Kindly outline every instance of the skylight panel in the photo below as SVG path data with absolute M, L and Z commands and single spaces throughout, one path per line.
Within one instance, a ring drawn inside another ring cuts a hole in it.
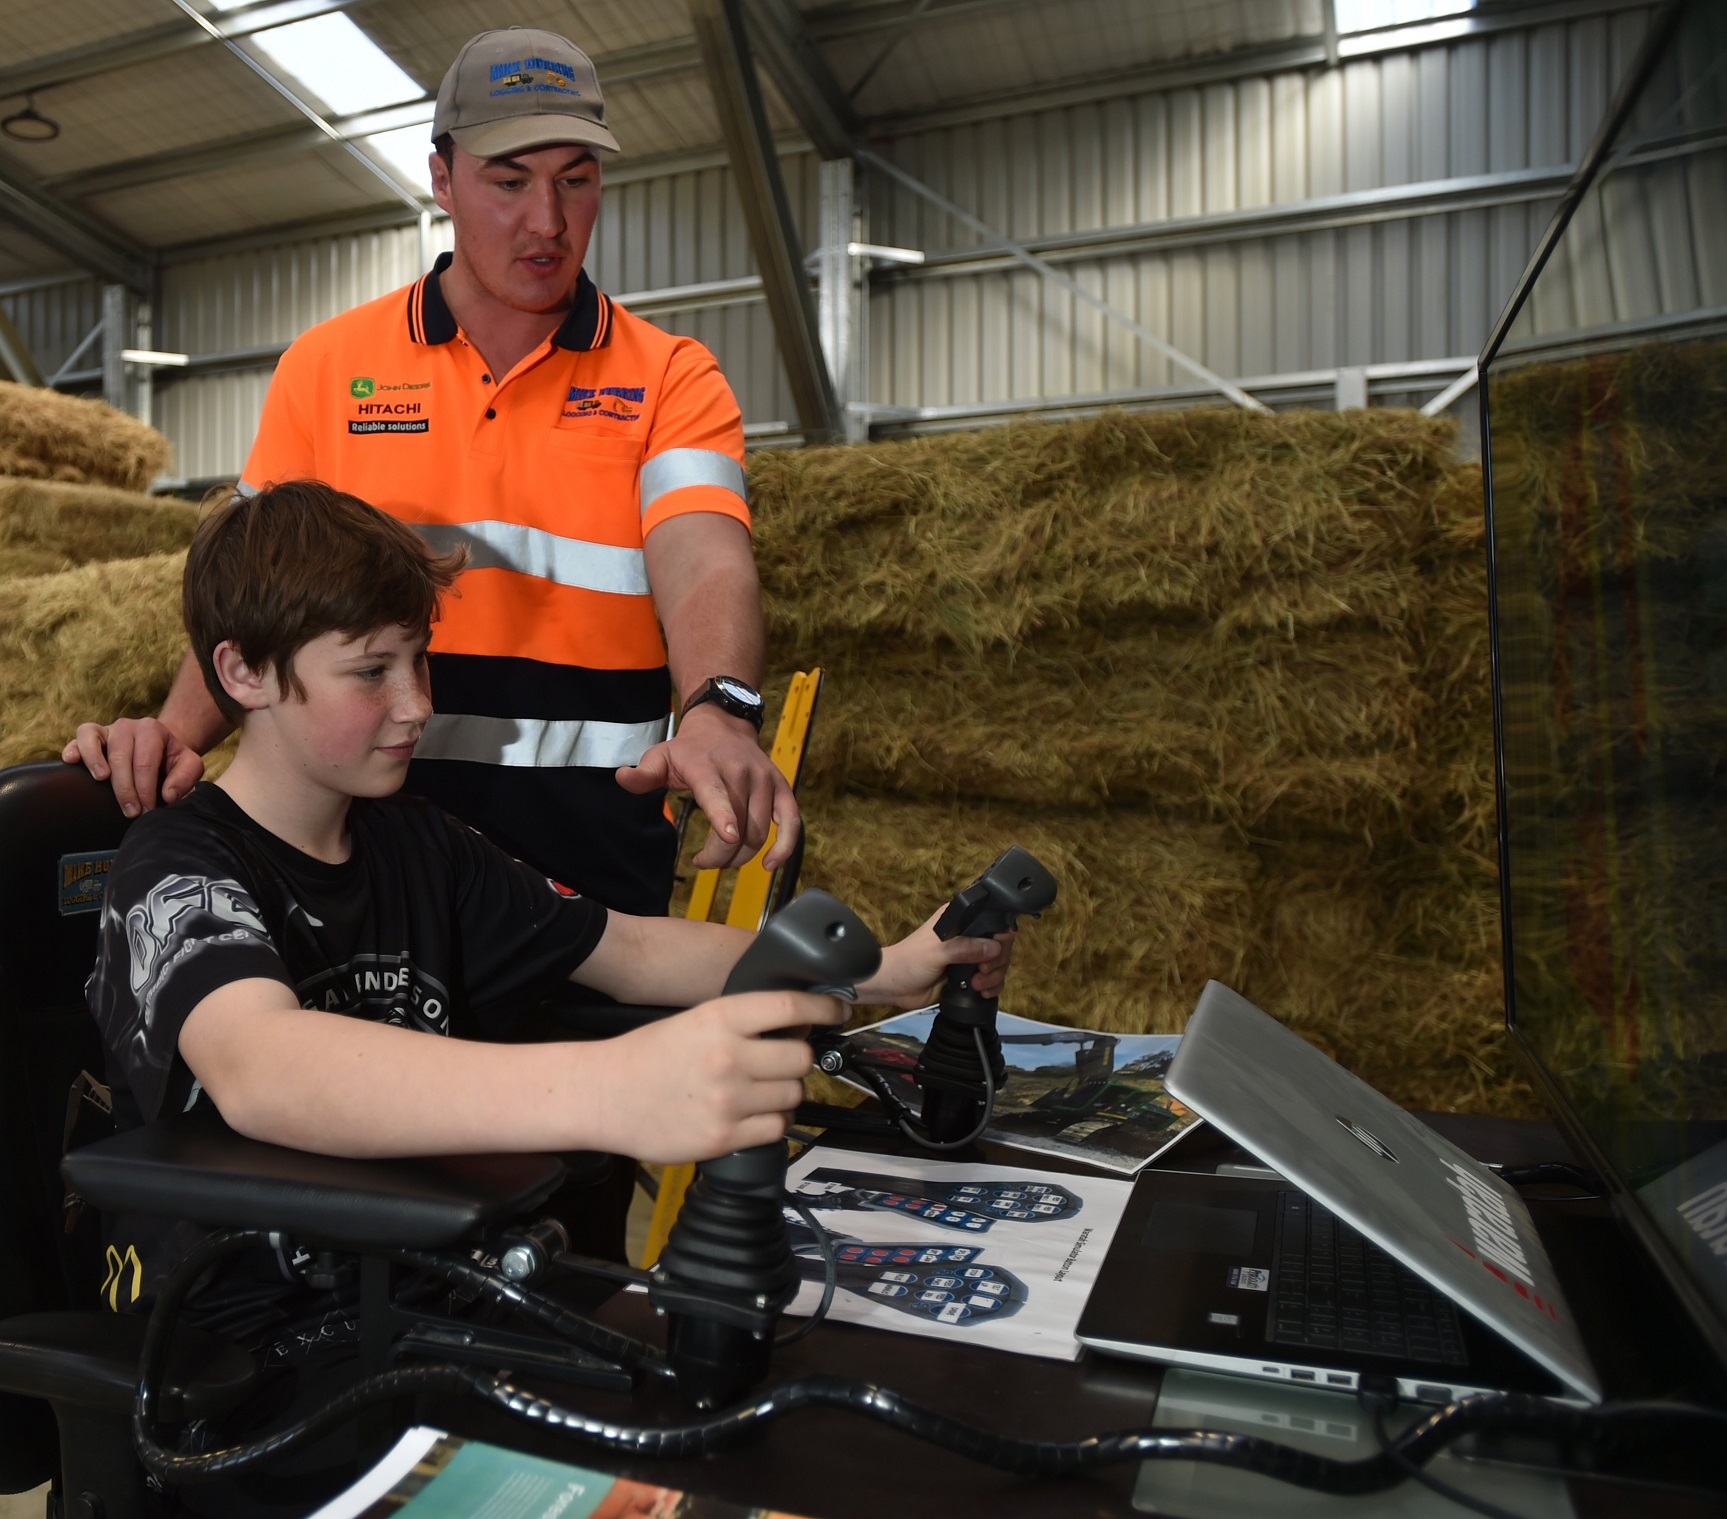
M 1341 35 L 1461 15 L 1474 9 L 1476 0 L 1335 0 L 1336 26 Z
M 371 147 L 410 185 L 421 190 L 429 199 L 431 194 L 429 159 L 431 150 L 430 127 L 424 123 L 369 135 L 356 140 Z
M 423 98 L 423 89 L 345 14 L 335 12 L 254 33 L 247 39 L 281 71 L 314 93 L 333 114 L 346 115 Z M 243 0 L 213 0 L 218 9 L 229 9 Z

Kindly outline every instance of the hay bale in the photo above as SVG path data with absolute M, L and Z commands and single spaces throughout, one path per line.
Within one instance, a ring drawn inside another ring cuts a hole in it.
M 64 573 L 11 580 L 0 598 L 0 766 L 55 757 L 81 721 L 153 714 L 164 700 L 184 652 L 185 636 L 180 617 L 180 586 L 185 556 L 181 553 L 90 564 Z
M 1058 903 L 1023 934 L 1008 1005 L 1023 1015 L 1114 1030 L 1180 1029 L 1207 976 L 1238 979 L 1252 945 L 1251 900 L 1256 867 L 1253 857 L 1221 826 L 1163 821 L 1142 812 L 1063 811 L 976 804 L 965 807 L 842 796 L 823 799 L 813 810 L 802 884 L 822 887 L 850 903 L 888 943 L 910 931 L 1012 843 L 1026 847 L 1055 873 L 1062 887 Z
M 189 543 L 197 521 L 197 507 L 180 500 L 145 496 L 102 486 L 0 477 L 0 577 L 50 574 L 95 561 L 136 558 L 184 549 Z
M 1063 879 L 1062 904 L 1028 932 L 1008 1004 L 1023 1013 L 1114 1029 L 1179 1029 L 1208 975 L 1230 981 L 1380 1086 L 1414 1105 L 1520 1109 L 1530 1100 L 1504 1055 L 1492 873 L 1494 823 L 1480 475 L 1453 457 L 1451 428 L 1409 413 L 1289 414 L 1268 418 L 1208 409 L 755 457 L 750 465 L 771 646 L 782 669 L 820 662 L 830 673 L 803 788 L 813 833 L 806 879 L 871 906 L 866 915 L 893 931 L 892 901 L 934 902 L 1010 841 L 1032 847 Z
M 168 468 L 171 447 L 161 433 L 103 402 L 0 380 L 0 475 L 104 485 L 139 493 Z
M 792 659 L 831 658 L 842 648 L 892 642 L 909 648 L 1019 646 L 1039 631 L 1084 626 L 1123 632 L 1151 623 L 1213 624 L 1227 618 L 1284 630 L 1350 623 L 1401 626 L 1407 618 L 1401 575 L 1440 539 L 1445 486 L 1455 475 L 1452 426 L 1407 412 L 1250 414 L 1203 408 L 1188 412 L 1111 415 L 1069 424 L 1024 423 L 978 433 L 835 449 L 763 452 L 750 460 L 751 489 L 771 644 Z
M 1047 806 L 1154 804 L 1162 810 L 1256 825 L 1270 816 L 1339 832 L 1384 827 L 1404 808 L 1420 803 L 1423 771 L 1418 743 L 1429 715 L 1413 649 L 1396 637 L 1344 631 L 1291 639 L 1281 633 L 1224 637 L 1170 630 L 1109 638 L 1096 633 L 1036 641 L 1013 656 L 931 662 L 896 650 L 869 661 L 845 659 L 833 664 L 804 782 L 818 794 L 847 789 L 932 799 L 982 798 Z

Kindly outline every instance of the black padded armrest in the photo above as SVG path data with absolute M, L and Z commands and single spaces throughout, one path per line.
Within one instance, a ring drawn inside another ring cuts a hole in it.
M 203 1109 L 161 1120 L 76 1150 L 62 1161 L 62 1174 L 71 1189 L 99 1208 L 177 1217 L 212 1226 L 283 1229 L 299 1243 L 338 1249 L 438 1248 L 452 1246 L 488 1226 L 505 1222 L 545 1200 L 564 1176 L 563 1163 L 545 1155 L 487 1155 L 391 1160 L 356 1160 L 321 1156 L 247 1139 L 232 1131 L 213 1110 Z

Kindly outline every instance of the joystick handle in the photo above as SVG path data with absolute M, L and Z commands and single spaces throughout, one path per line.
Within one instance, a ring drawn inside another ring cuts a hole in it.
M 850 908 L 826 892 L 812 889 L 803 893 L 769 921 L 735 965 L 724 986 L 723 994 L 773 990 L 830 990 L 852 996 L 856 985 L 877 971 L 883 958 L 880 945 L 867 925 Z
M 1056 899 L 1058 887 L 1054 877 L 1032 854 L 1017 845 L 1003 852 L 972 884 L 953 896 L 934 928 L 939 939 L 945 941 L 963 934 L 987 937 L 1015 928 L 1019 914 L 1038 915 Z
M 916 1079 L 924 1095 L 923 1126 L 929 1142 L 943 1148 L 955 1147 L 980 1132 L 987 1119 L 988 1094 L 1005 1080 L 1006 1068 L 995 1027 L 997 999 L 980 995 L 973 986 L 979 964 L 949 965 L 931 1031 L 916 1068 Z M 1015 845 L 1002 853 L 975 881 L 954 896 L 934 926 L 943 942 L 963 934 L 987 937 L 1014 929 L 1021 914 L 1036 916 L 1056 899 L 1057 884 L 1052 874 L 1026 850 Z
M 774 1325 L 802 1282 L 781 1211 L 789 1149 L 783 1140 L 702 1162 L 653 1272 L 649 1290 L 654 1306 L 668 1316 L 667 1356 L 681 1389 L 701 1408 L 732 1402 L 766 1374 Z M 849 908 L 827 893 L 811 889 L 769 920 L 735 965 L 724 987 L 724 994 L 778 990 L 830 991 L 847 995 L 879 968 L 882 951 L 872 932 Z

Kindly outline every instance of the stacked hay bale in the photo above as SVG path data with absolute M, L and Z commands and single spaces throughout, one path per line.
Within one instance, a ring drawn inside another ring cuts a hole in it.
M 749 471 L 777 679 L 816 662 L 829 671 L 803 796 L 813 829 L 804 879 L 844 895 L 887 935 L 899 935 L 1011 841 L 1028 846 L 1061 877 L 1061 902 L 1024 937 L 1009 1005 L 1027 1014 L 1119 1030 L 1180 1028 L 1206 977 L 1220 977 L 1275 1011 L 1391 1095 L 1415 1106 L 1513 1111 L 1528 1101 L 1502 1046 L 1479 473 L 1455 461 L 1446 425 L 1391 411 L 1262 417 L 1205 409 L 1003 429 L 893 444 L 755 455 Z M 81 718 L 155 710 L 183 648 L 177 588 L 195 509 L 136 494 L 167 463 L 164 440 L 100 405 L 0 384 L 0 717 L 0 764 L 51 756 Z
M 1207 977 L 1219 977 L 1261 1002 L 1392 1096 L 1416 1106 L 1514 1111 L 1530 1101 L 1504 1050 L 1492 830 L 1491 737 L 1479 470 L 1456 462 L 1450 426 L 1403 412 L 1249 414 L 1200 409 L 755 457 L 751 481 L 773 656 L 782 672 L 819 663 L 829 672 L 802 795 L 813 826 L 804 880 L 844 895 L 886 934 L 898 934 L 1012 841 L 1033 849 L 1062 879 L 1060 904 L 1025 936 L 1009 1005 L 1021 1013 L 1116 1030 L 1179 1030 Z
M 166 694 L 183 642 L 179 621 L 179 580 L 197 512 L 188 504 L 142 494 L 169 461 L 168 442 L 151 428 L 102 403 L 0 381 L 0 766 L 55 756 L 80 720 L 155 711 Z

